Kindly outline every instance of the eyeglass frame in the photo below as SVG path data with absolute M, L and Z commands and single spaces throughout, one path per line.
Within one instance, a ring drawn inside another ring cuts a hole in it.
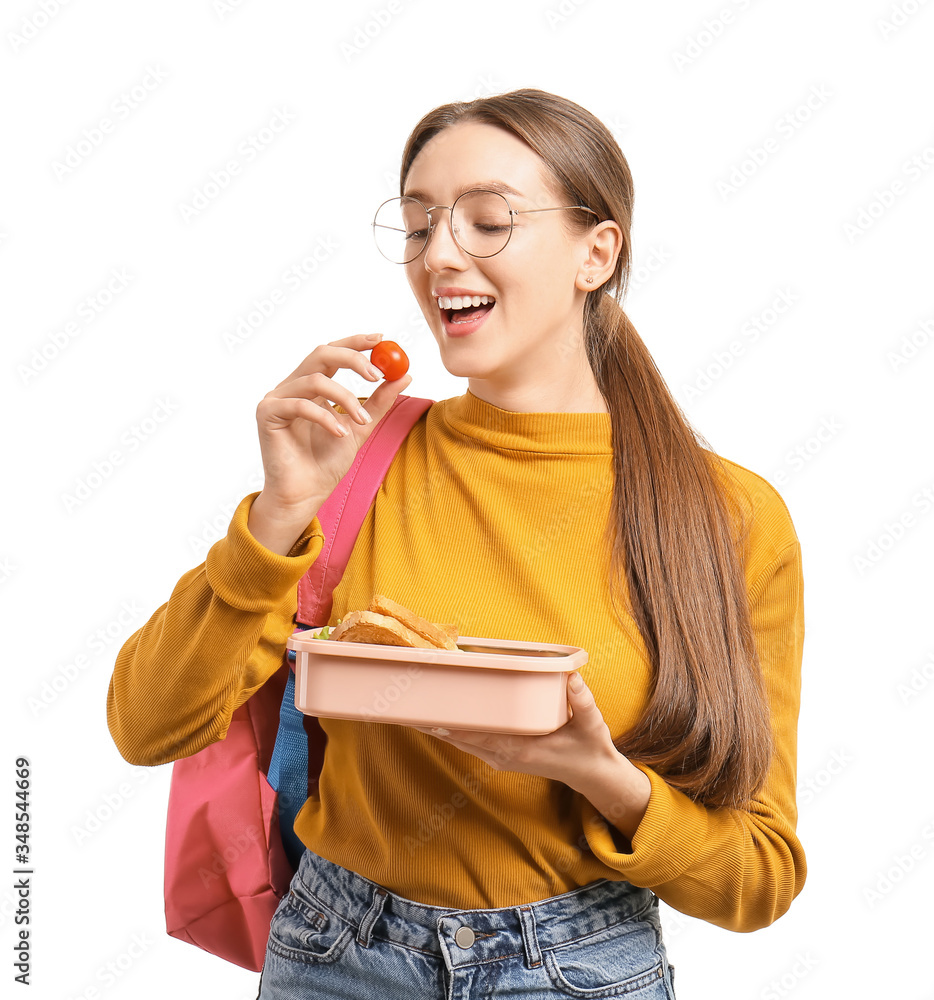
M 453 206 L 444 206 L 436 205 L 429 209 L 418 199 L 411 196 L 395 196 L 387 199 L 378 206 L 372 223 L 373 233 L 377 248 L 383 257 L 393 263 L 405 265 L 414 262 L 427 248 L 437 225 L 430 214 L 437 209 L 445 209 L 449 211 L 449 222 L 453 239 L 459 248 L 465 253 L 477 259 L 488 259 L 502 252 L 510 242 L 514 229 L 514 216 L 539 212 L 575 209 L 581 209 L 592 213 L 599 221 L 599 213 L 587 206 L 580 205 L 526 210 L 515 210 L 502 192 L 477 187 L 463 192 L 455 200 Z M 505 201 L 510 219 L 510 229 L 506 240 L 502 247 L 491 255 L 475 255 L 462 246 L 456 235 L 453 225 L 453 209 L 459 200 L 466 195 L 479 192 L 495 194 Z M 386 256 L 381 249 L 375 235 L 376 217 L 383 206 L 392 201 L 413 200 L 425 210 L 428 217 L 428 234 L 423 245 L 416 255 L 409 260 L 403 261 L 396 261 Z

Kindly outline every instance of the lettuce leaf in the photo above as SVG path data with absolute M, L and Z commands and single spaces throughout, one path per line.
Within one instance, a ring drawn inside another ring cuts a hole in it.
M 325 639 L 329 639 L 331 626 L 324 626 L 313 634 L 311 638 Z M 342 619 L 338 619 L 334 626 L 335 627 L 341 623 Z

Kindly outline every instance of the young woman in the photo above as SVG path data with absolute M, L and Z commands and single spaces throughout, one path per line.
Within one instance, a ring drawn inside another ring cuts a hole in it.
M 803 590 L 799 542 L 784 502 L 766 480 L 701 446 L 619 303 L 630 268 L 633 185 L 626 160 L 608 130 L 584 108 L 552 94 L 528 89 L 437 108 L 418 122 L 403 151 L 400 196 L 379 206 L 373 228 L 383 255 L 402 266 L 449 372 L 468 380 L 465 394 L 432 405 L 403 442 L 370 509 L 333 602 L 332 623 L 382 592 L 431 620 L 457 623 L 459 633 L 579 645 L 590 653 L 577 687 L 569 682 L 570 722 L 549 735 L 527 736 L 321 719 L 329 740 L 317 796 L 304 804 L 294 828 L 307 848 L 289 892 L 272 921 L 260 997 L 674 997 L 674 986 L 658 916 L 659 898 L 685 913 L 740 932 L 764 927 L 785 913 L 805 882 L 805 856 L 795 832 L 796 735 L 803 636 Z M 332 380 L 342 367 L 375 379 L 365 354 L 376 340 L 362 334 L 319 346 L 256 407 L 266 482 L 238 506 L 229 530 L 118 655 L 107 703 L 111 733 L 126 759 L 151 765 L 193 753 L 225 735 L 232 711 L 277 670 L 294 623 L 296 586 L 324 544 L 316 513 L 410 377 L 381 383 L 367 400 Z

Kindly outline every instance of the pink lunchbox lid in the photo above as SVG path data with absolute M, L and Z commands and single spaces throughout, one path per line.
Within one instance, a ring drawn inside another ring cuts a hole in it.
M 571 672 L 588 661 L 587 651 L 577 646 L 479 637 L 461 636 L 456 640 L 458 645 L 486 647 L 490 652 L 461 649 L 453 650 L 389 645 L 315 638 L 320 629 L 295 631 L 286 641 L 286 648 L 321 656 L 352 657 L 356 659 L 373 659 L 466 667 L 474 667 L 536 672 Z M 517 650 L 513 655 L 508 650 Z

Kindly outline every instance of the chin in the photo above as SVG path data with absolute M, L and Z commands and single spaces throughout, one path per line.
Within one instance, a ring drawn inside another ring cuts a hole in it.
M 475 356 L 471 358 L 459 357 L 452 357 L 454 351 L 445 351 L 442 346 L 440 358 L 445 369 L 453 376 L 463 378 L 489 378 L 493 370 L 490 357 Z
M 461 363 L 459 364 L 453 364 L 442 359 L 445 368 L 452 376 L 460 378 L 488 378 L 487 372 L 478 370 L 478 366 Z

